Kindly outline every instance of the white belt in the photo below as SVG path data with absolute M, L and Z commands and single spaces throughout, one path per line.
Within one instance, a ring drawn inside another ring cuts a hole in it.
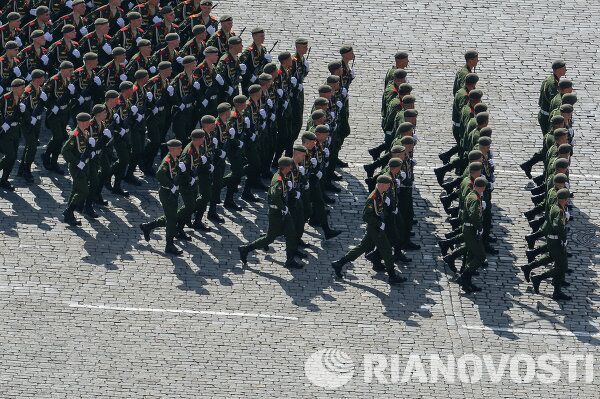
M 91 96 L 87 96 L 89 97 L 84 97 L 84 100 L 87 101 L 91 100 Z
M 268 206 L 272 209 L 280 209 L 275 205 L 270 205 Z
M 452 121 L 453 126 L 458 127 L 462 126 L 459 124 L 461 123 L 459 123 Z
M 9 125 L 13 127 L 18 126 L 18 122 L 13 122 Z
M 392 131 L 385 131 L 385 133 L 384 131 L 385 135 L 390 135 L 394 132 Z
M 549 112 L 545 111 L 540 109 L 540 113 L 542 113 L 544 115 L 549 116 Z
M 555 240 L 559 240 L 559 237 L 556 235 L 548 235 L 547 238 Z
M 182 104 L 184 105 L 184 109 L 186 109 L 192 107 L 192 104 Z
M 61 110 L 63 110 L 67 108 L 69 106 L 67 105 L 63 105 L 58 108 Z
M 472 227 L 474 225 L 470 223 L 463 223 L 463 227 L 464 226 Z
M 214 95 L 208 98 L 211 100 L 213 100 L 217 98 L 217 95 Z
M 159 107 L 158 108 L 157 107 L 158 111 L 163 111 L 164 110 L 164 106 Z
M 99 155 L 101 154 L 102 150 L 100 149 L 96 151 L 96 154 Z

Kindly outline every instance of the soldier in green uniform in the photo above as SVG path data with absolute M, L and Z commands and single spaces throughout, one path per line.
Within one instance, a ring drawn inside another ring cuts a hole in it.
M 84 213 L 89 217 L 94 219 L 99 217 L 93 207 L 93 203 L 97 203 L 103 206 L 109 204 L 100 195 L 103 183 L 100 179 L 101 174 L 102 162 L 107 156 L 102 152 L 106 150 L 107 143 L 112 139 L 112 131 L 108 129 L 106 121 L 107 117 L 107 107 L 103 104 L 96 104 L 92 109 L 92 118 L 89 128 L 90 137 L 95 140 L 94 153 L 90 158 L 87 169 L 89 185 L 89 193 L 84 204 Z
M 399 208 L 399 212 L 403 219 L 403 226 L 404 230 L 399 233 L 404 233 L 402 239 L 403 249 L 412 250 L 417 250 L 421 248 L 418 244 L 412 242 L 410 238 L 414 219 L 413 194 L 414 173 L 413 168 L 416 163 L 412 157 L 412 151 L 416 142 L 412 136 L 405 136 L 400 139 L 400 144 L 405 147 L 406 157 L 403 161 L 401 167 L 401 171 L 404 177 L 400 179 L 400 184 L 398 196 Z
M 467 74 L 476 72 L 474 71 L 478 63 L 478 52 L 475 50 L 467 50 L 464 55 L 465 61 L 465 65 L 456 73 L 453 88 L 453 98 L 459 90 L 464 86 Z
M 241 38 L 237 36 L 233 36 L 228 39 L 228 49 L 221 57 L 216 67 L 216 74 L 215 79 L 220 86 L 218 97 L 219 103 L 226 102 L 231 102 L 234 96 L 239 94 L 238 86 L 242 77 L 247 73 L 247 68 L 245 64 L 241 64 L 238 57 L 243 48 Z
M 395 66 L 387 70 L 384 80 L 384 91 L 388 87 L 389 83 L 393 80 L 395 71 L 399 69 L 405 70 L 409 63 L 409 54 L 404 51 L 400 51 L 395 53 L 394 57 L 395 61 Z
M 302 145 L 294 145 L 292 153 L 292 158 L 294 161 L 290 175 L 290 180 L 292 183 L 288 204 L 290 211 L 293 220 L 298 243 L 299 245 L 304 231 L 304 227 L 306 222 L 304 205 L 305 203 L 304 197 L 309 195 L 308 189 L 309 185 L 308 176 L 308 170 L 305 158 L 308 150 Z M 305 258 L 308 256 L 302 252 L 297 250 L 295 255 L 301 258 Z
M 174 244 L 174 239 L 178 232 L 177 227 L 178 206 L 179 186 L 183 180 L 182 175 L 186 172 L 187 168 L 185 164 L 180 158 L 182 150 L 182 143 L 175 139 L 167 141 L 168 153 L 163 160 L 156 173 L 156 177 L 160 185 L 159 192 L 159 199 L 164 211 L 164 215 L 148 223 L 139 224 L 146 241 L 149 241 L 152 230 L 158 227 L 166 227 L 166 243 L 165 252 L 178 256 L 184 252 Z
M 212 192 L 212 186 L 214 182 L 214 177 L 215 168 L 214 164 L 217 154 L 215 141 L 219 141 L 212 136 L 215 129 L 216 118 L 211 115 L 204 115 L 201 120 L 201 129 L 205 134 L 206 138 L 201 143 L 200 147 L 194 149 L 201 160 L 197 163 L 197 176 L 199 193 L 196 205 L 194 220 L 192 227 L 198 230 L 205 231 L 209 231 L 208 227 L 201 221 L 211 200 Z M 211 220 L 215 219 L 211 217 Z
M 76 219 L 73 212 L 83 208 L 85 201 L 89 194 L 89 161 L 95 154 L 94 148 L 96 144 L 96 140 L 90 136 L 89 128 L 91 117 L 88 113 L 79 113 L 76 117 L 77 127 L 72 131 L 64 145 L 62 150 L 62 154 L 68 165 L 69 171 L 72 178 L 72 191 L 68 200 L 67 209 L 63 212 L 64 222 L 72 226 L 81 225 L 81 222 Z
M 243 150 L 250 131 L 251 123 L 249 118 L 246 114 L 247 103 L 248 99 L 245 95 L 237 95 L 233 101 L 234 109 L 225 125 L 225 128 L 221 127 L 222 133 L 222 140 L 228 160 L 230 164 L 230 173 L 223 178 L 223 184 L 227 189 L 224 203 L 224 207 L 230 210 L 239 211 L 243 208 L 234 201 L 234 195 L 238 190 L 239 185 L 244 174 L 244 164 L 246 164 L 246 159 Z
M 265 39 L 265 33 L 263 28 L 258 27 L 251 30 L 252 40 L 252 44 L 242 52 L 239 59 L 240 64 L 244 64 L 247 71 L 243 76 L 241 82 L 243 94 L 247 94 L 247 90 L 249 86 L 255 83 L 262 72 L 265 65 L 272 61 L 272 57 L 263 44 Z
M 221 192 L 223 185 L 223 181 L 226 164 L 225 160 L 227 155 L 226 148 L 229 131 L 228 122 L 231 116 L 231 105 L 228 103 L 220 103 L 217 108 L 218 117 L 215 123 L 215 127 L 211 132 L 213 159 L 214 171 L 212 175 L 211 191 L 210 204 L 207 218 L 215 223 L 223 223 L 224 219 L 217 213 L 217 204 L 221 203 Z M 208 133 L 210 130 L 204 130 Z
M 17 158 L 17 152 L 21 131 L 21 126 L 26 115 L 26 106 L 22 99 L 26 84 L 24 80 L 17 78 L 12 81 L 11 86 L 11 90 L 0 98 L 0 152 L 4 155 L 0 161 L 0 169 L 2 173 L 0 180 L 0 186 L 8 191 L 14 191 L 14 188 L 8 180 Z
M 176 138 L 182 142 L 184 146 L 187 145 L 189 135 L 196 125 L 197 117 L 195 114 L 196 105 L 196 101 L 201 85 L 194 73 L 196 66 L 196 58 L 191 55 L 183 57 L 182 63 L 184 70 L 174 77 L 171 83 L 175 89 L 175 93 L 173 97 L 173 120 L 172 127 Z
M 130 129 L 131 149 L 127 171 L 123 181 L 136 186 L 140 186 L 141 182 L 133 175 L 142 160 L 143 153 L 146 140 L 146 128 L 147 130 L 146 118 L 149 111 L 147 105 L 147 94 L 145 86 L 149 79 L 147 70 L 141 69 L 134 73 L 135 83 L 133 87 L 133 93 L 131 99 L 132 105 L 136 106 L 138 110 L 135 121 Z
M 290 179 L 290 175 L 294 162 L 293 158 L 285 157 L 281 157 L 278 164 L 279 169 L 272 178 L 268 196 L 269 211 L 267 232 L 256 240 L 248 244 L 244 245 L 238 247 L 240 258 L 243 264 L 247 264 L 247 257 L 250 252 L 258 248 L 265 248 L 279 236 L 284 235 L 286 243 L 286 257 L 285 268 L 301 268 L 303 265 L 297 262 L 294 258 L 296 254 L 298 240 L 292 217 L 289 210 L 288 203 L 291 195 L 294 195 L 292 189 L 293 183 Z
M 233 16 L 226 14 L 220 16 L 219 21 L 221 28 L 211 36 L 207 41 L 207 46 L 212 46 L 217 48 L 221 57 L 224 54 L 229 50 L 229 46 L 228 39 L 237 35 L 232 31 L 233 23 Z
M 310 63 L 307 58 L 308 46 L 308 40 L 303 38 L 298 38 L 295 42 L 295 46 L 296 50 L 292 58 L 292 64 L 290 72 L 291 95 L 290 106 L 292 112 L 291 121 L 291 137 L 293 142 L 297 139 L 302 128 L 303 115 L 304 111 L 304 83 L 310 69 Z
M 96 53 L 88 52 L 83 57 L 84 65 L 74 71 L 74 83 L 76 88 L 75 99 L 73 102 L 73 109 L 74 113 L 83 112 L 91 112 L 91 109 L 94 104 L 101 101 L 104 90 L 100 76 L 98 74 L 98 56 Z
M 566 63 L 562 60 L 557 60 L 552 63 L 553 74 L 549 76 L 542 82 L 538 103 L 540 109 L 538 115 L 538 121 L 543 135 L 547 133 L 549 128 L 550 104 L 553 98 L 558 92 L 558 85 L 560 78 L 566 74 Z
M 395 285 L 406 281 L 406 278 L 399 276 L 395 271 L 392 251 L 392 247 L 385 232 L 386 225 L 385 220 L 385 214 L 386 194 L 390 188 L 393 179 L 387 175 L 380 175 L 377 179 L 376 188 L 367 198 L 363 211 L 363 220 L 366 224 L 366 231 L 359 245 L 352 249 L 340 259 L 331 263 L 338 279 L 343 277 L 342 269 L 345 264 L 354 261 L 360 256 L 376 248 L 383 259 L 386 271 L 388 274 L 388 281 L 390 285 Z
M 555 110 L 559 108 L 563 104 L 562 99 L 563 95 L 568 94 L 572 94 L 574 89 L 573 88 L 573 83 L 570 79 L 563 78 L 558 81 L 558 93 L 554 96 L 550 102 L 549 109 L 551 114 Z
M 249 87 L 248 92 L 250 97 L 246 108 L 245 115 L 249 124 L 247 133 L 244 139 L 245 156 L 247 163 L 244 167 L 244 173 L 247 177 L 242 194 L 241 198 L 249 203 L 258 202 L 259 200 L 252 192 L 252 188 L 255 187 L 260 189 L 264 186 L 260 180 L 261 162 L 262 149 L 260 143 L 261 135 L 265 134 L 266 122 L 266 112 L 263 107 L 262 98 L 262 90 L 260 85 L 254 84 Z
M 304 232 L 305 223 L 307 222 L 313 211 L 313 207 L 311 199 L 310 182 L 310 176 L 312 164 L 308 157 L 312 155 L 314 149 L 317 144 L 317 140 L 316 135 L 312 132 L 305 132 L 301 137 L 302 145 L 306 150 L 303 163 L 302 165 L 304 168 L 303 178 L 300 178 L 304 185 L 301 197 L 304 217 L 304 222 L 301 230 L 297 232 L 299 237 L 298 246 L 300 247 L 307 248 L 312 246 L 301 239 Z
M 217 99 L 220 86 L 218 82 L 216 82 L 216 63 L 218 60 L 218 51 L 215 47 L 209 46 L 204 49 L 204 59 L 198 66 L 194 72 L 196 79 L 200 84 L 200 89 L 197 98 L 197 106 L 196 111 L 198 114 L 197 120 L 201 117 L 199 116 L 208 114 L 216 116 Z

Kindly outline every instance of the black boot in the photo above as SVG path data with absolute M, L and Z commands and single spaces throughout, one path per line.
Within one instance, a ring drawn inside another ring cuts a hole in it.
M 537 215 L 543 212 L 545 210 L 544 209 L 543 205 L 538 205 L 531 209 L 531 210 L 524 212 L 524 215 L 527 219 L 529 221 L 533 220 L 535 217 Z
M 446 239 L 450 239 L 455 237 L 462 233 L 461 229 L 457 229 L 459 228 L 452 230 L 451 232 L 447 233 L 444 234 Z
M 531 280 L 534 292 L 539 295 L 539 289 L 541 282 L 545 279 L 549 277 L 548 272 L 546 272 L 539 275 L 537 275 L 531 276 Z
M 21 161 L 18 168 L 16 176 L 21 177 L 23 176 L 24 168 L 24 163 L 25 162 Z
M 406 256 L 406 254 L 402 251 L 401 246 L 402 245 L 396 245 L 394 248 L 394 261 L 397 262 L 408 263 L 412 262 L 412 259 Z
M 492 246 L 491 245 L 489 242 L 485 241 L 484 242 L 484 248 L 485 252 L 491 255 L 496 255 L 500 252 Z
M 422 247 L 421 246 L 409 240 L 408 242 L 407 242 L 403 245 L 404 249 L 411 250 L 418 250 Z
M 369 155 L 372 157 L 373 161 L 377 160 L 380 156 L 381 152 L 385 151 L 387 147 L 386 143 L 384 142 L 378 146 L 368 150 Z
M 22 175 L 25 181 L 29 184 L 34 183 L 34 178 L 31 172 L 31 164 L 29 163 L 24 166 L 23 174 Z
M 561 291 L 561 284 L 559 283 L 554 283 L 554 291 L 552 295 L 552 298 L 557 301 L 562 300 L 570 300 L 573 298 Z
M 527 249 L 526 251 L 526 255 L 529 263 L 533 262 L 537 256 L 544 252 L 545 248 L 544 246 L 540 246 L 540 247 L 533 249 Z
M 299 269 L 303 267 L 303 264 L 299 263 L 295 260 L 293 255 L 288 255 L 286 261 L 284 265 L 285 268 L 292 269 Z
M 72 226 L 81 226 L 81 222 L 77 220 L 74 214 L 74 213 L 76 206 L 72 204 L 67 207 L 67 208 L 63 213 L 63 221 L 68 224 Z
M 369 192 L 372 192 L 375 188 L 376 182 L 375 178 L 371 177 L 367 177 L 365 180 L 365 182 L 367 185 Z
M 459 212 L 460 210 L 459 206 L 453 206 L 455 207 L 451 207 L 446 210 L 447 214 L 453 218 L 458 217 Z
M 194 221 L 192 224 L 192 228 L 199 231 L 203 231 L 206 232 L 211 231 L 211 228 L 206 225 L 202 220 L 203 215 L 198 212 L 196 212 L 195 216 Z
M 179 255 L 183 254 L 183 250 L 179 249 L 174 243 L 174 242 L 173 238 L 167 238 L 166 242 L 165 253 L 168 253 L 177 256 L 181 256 Z
M 544 175 L 542 174 L 543 175 L 536 176 L 533 180 L 536 185 L 540 185 L 544 183 Z
M 0 188 L 2 188 L 10 192 L 14 192 L 15 190 L 11 183 L 8 180 L 8 176 L 6 172 L 5 172 L 3 177 L 0 181 Z
M 526 282 L 530 282 L 531 279 L 530 276 L 532 270 L 540 266 L 538 262 L 534 261 L 533 261 L 525 265 L 520 267 L 520 268 L 524 275 Z
M 457 154 L 459 149 L 457 144 L 449 150 L 438 155 L 439 159 L 445 164 L 449 163 L 451 159 L 452 155 Z
M 339 230 L 331 229 L 328 223 L 324 226 L 323 225 L 324 236 L 326 240 L 328 240 L 336 237 L 341 234 L 341 231 Z
M 460 178 L 461 177 L 457 178 L 448 182 L 442 184 L 441 186 L 446 192 L 448 194 L 452 193 L 452 192 L 455 188 L 459 187 L 460 183 Z
M 341 188 L 340 188 L 336 186 L 332 183 L 331 182 L 327 182 L 324 186 L 325 191 L 327 191 L 336 193 L 340 193 L 342 191 Z
M 141 223 L 139 226 L 142 231 L 145 241 L 150 241 L 150 235 L 153 229 L 157 227 L 157 225 L 156 221 L 151 221 L 153 222 L 145 223 Z
M 333 204 L 335 203 L 335 199 L 332 198 L 327 195 L 324 191 L 323 194 L 323 201 L 327 204 Z
M 261 201 L 260 200 L 260 199 L 252 193 L 251 188 L 252 183 L 248 180 L 246 180 L 243 191 L 241 197 L 244 201 L 253 203 Z
M 241 211 L 243 208 L 236 203 L 235 204 L 234 197 L 234 192 L 231 188 L 227 188 L 226 194 L 224 202 L 224 207 L 229 210 L 234 211 Z
M 545 221 L 546 220 L 544 216 L 543 216 L 529 222 L 529 224 L 532 230 L 532 232 L 536 232 L 537 231 L 541 228 Z
M 388 283 L 391 285 L 398 285 L 407 281 L 407 279 L 406 278 L 399 275 L 393 269 L 389 271 L 388 272 Z
M 450 194 L 440 197 L 440 201 L 441 201 L 444 208 L 447 211 L 451 204 L 454 200 L 458 199 L 458 191 L 456 190 Z
M 338 278 L 343 278 L 342 268 L 347 262 L 344 257 L 342 259 L 332 262 L 331 265 L 334 270 L 335 274 Z
M 434 172 L 436 176 L 438 183 L 441 187 L 442 183 L 443 185 L 445 174 L 452 169 L 453 166 L 451 164 L 447 164 L 440 167 L 434 169 Z
M 304 248 L 311 248 L 312 246 L 311 244 L 307 243 L 301 239 L 299 239 L 298 244 L 299 247 Z
M 129 192 L 122 189 L 121 184 L 121 179 L 117 179 L 115 176 L 115 181 L 113 186 L 111 188 L 112 193 L 123 197 L 129 197 Z
M 95 219 L 99 217 L 99 215 L 95 212 L 92 201 L 89 199 L 88 198 L 85 202 L 84 207 L 84 213 L 91 218 Z
M 224 223 L 225 219 L 218 214 L 217 211 L 216 207 L 216 203 L 211 203 L 209 207 L 209 210 L 207 216 L 208 219 L 215 223 Z
M 247 263 L 247 257 L 249 253 L 252 249 L 251 250 L 250 245 L 242 245 L 238 247 L 238 250 L 240 255 L 240 259 L 245 266 Z
M 141 186 L 142 184 L 143 183 L 132 174 L 127 174 L 123 180 L 129 184 L 136 186 Z
M 461 221 L 457 218 L 453 218 L 449 220 L 449 222 L 453 230 L 458 228 L 461 224 Z
M 367 177 L 373 177 L 373 175 L 375 171 L 375 167 L 371 164 L 364 164 L 363 167 L 367 175 Z
M 185 222 L 178 221 L 177 226 L 177 233 L 175 237 L 176 238 L 180 240 L 187 241 L 192 241 L 192 237 L 187 234 L 184 230 L 185 224 Z
M 530 191 L 531 195 L 538 195 L 544 193 L 545 193 L 546 187 L 545 185 L 540 185 L 535 187 L 531 190 Z
M 543 203 L 546 197 L 546 194 L 544 193 L 530 197 L 535 206 L 537 206 Z
M 336 161 L 336 167 L 344 168 L 348 168 L 349 166 L 349 164 L 348 163 L 344 161 L 339 158 Z
M 532 179 L 531 171 L 533 166 L 535 162 L 531 161 L 533 160 L 533 158 L 521 164 L 520 167 L 525 173 L 528 178 L 531 179 Z
M 455 261 L 461 256 L 462 256 L 462 250 L 458 249 L 443 257 L 443 260 L 449 268 L 449 269 L 455 273 L 457 272 L 457 269 L 455 265 Z
M 52 167 L 50 155 L 48 153 L 44 152 L 41 156 L 42 162 L 43 167 L 47 170 L 50 171 L 52 171 Z
M 533 249 L 536 241 L 544 236 L 543 232 L 540 230 L 537 231 L 529 235 L 526 235 L 525 237 L 529 249 Z
M 301 259 L 305 259 L 308 258 L 308 254 L 305 253 L 297 249 L 295 252 L 295 256 L 296 256 Z
M 450 240 L 446 239 L 448 240 L 440 240 L 438 241 L 438 245 L 440 248 L 441 252 L 444 256 L 447 255 L 449 249 L 451 245 L 451 244 Z

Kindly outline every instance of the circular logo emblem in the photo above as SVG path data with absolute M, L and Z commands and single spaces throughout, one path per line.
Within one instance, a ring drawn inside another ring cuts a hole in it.
M 322 349 L 312 353 L 305 363 L 305 374 L 309 381 L 316 386 L 328 389 L 333 389 L 341 387 L 350 381 L 354 374 L 354 364 L 352 359 L 344 351 L 337 349 Z

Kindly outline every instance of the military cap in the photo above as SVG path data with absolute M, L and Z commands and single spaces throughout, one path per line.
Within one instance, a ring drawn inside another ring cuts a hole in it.
M 36 29 L 30 34 L 30 38 L 33 39 L 40 37 L 44 35 L 44 32 L 42 30 L 38 29 Z
M 475 90 L 471 90 L 468 95 L 469 99 L 475 100 L 479 100 L 482 98 L 483 94 L 483 92 L 482 91 L 478 89 L 473 89 Z
M 409 56 L 408 52 L 400 51 L 395 53 L 394 57 L 396 60 L 407 59 Z
M 477 74 L 475 73 L 468 73 L 465 78 L 465 83 L 468 84 L 475 84 L 477 83 L 479 79 Z
M 12 80 L 11 85 L 12 88 L 23 86 L 27 83 L 22 79 L 18 78 L 14 78 L 16 79 Z
M 315 133 L 327 133 L 327 135 L 330 131 L 330 129 L 328 125 L 317 125 L 315 129 Z
M 293 148 L 294 151 L 303 152 L 301 153 L 306 153 L 307 151 L 306 147 L 305 147 L 302 145 L 294 145 Z
M 316 106 L 325 106 L 329 105 L 329 100 L 323 97 L 319 97 L 315 99 L 314 104 Z
M 287 51 L 286 51 L 279 53 L 278 58 L 279 61 L 281 62 L 291 58 L 291 53 Z
M 262 33 L 264 33 L 264 29 L 261 27 L 256 27 L 252 29 L 251 32 L 252 35 Z
M 192 28 L 192 33 L 194 36 L 205 32 L 206 31 L 206 27 L 204 25 L 200 24 L 196 25 Z
M 413 137 L 411 136 L 404 136 L 403 138 L 402 136 L 400 143 L 404 146 L 412 144 L 415 144 L 415 141 Z
M 480 130 L 480 136 L 482 136 L 491 137 L 492 133 L 492 128 L 488 126 L 481 129 Z
M 217 107 L 217 112 L 220 114 L 231 110 L 231 106 L 230 104 L 226 102 L 221 102 Z
M 212 0 L 201 0 L 200 4 L 202 5 L 211 4 L 212 4 Z
M 173 12 L 173 8 L 171 6 L 167 5 L 165 5 L 165 6 L 161 8 L 160 13 L 161 11 L 161 15 L 165 15 L 169 13 Z
M 268 63 L 264 66 L 263 71 L 264 72 L 268 74 L 271 74 L 276 72 L 278 68 L 276 64 L 272 62 L 271 62 L 269 63 Z
M 392 158 L 388 161 L 388 165 L 390 168 L 399 167 L 402 165 L 402 161 L 398 158 Z
M 148 76 L 148 71 L 147 71 L 144 69 L 138 69 L 134 74 L 134 78 L 137 80 L 142 79 Z
M 401 133 L 409 132 L 410 130 L 414 128 L 414 126 L 412 123 L 408 122 L 402 122 L 398 127 L 398 132 Z
M 31 73 L 31 77 L 32 79 L 36 79 L 44 77 L 46 73 L 42 70 L 38 69 L 34 69 Z
M 554 70 L 562 68 L 566 66 L 566 64 L 564 60 L 554 60 L 552 64 L 552 69 Z
M 15 11 L 11 12 L 7 15 L 7 21 L 13 21 L 20 20 L 21 18 L 20 14 L 17 12 L 13 12 Z
M 399 68 L 395 70 L 393 74 L 394 79 L 403 79 L 407 76 L 407 72 L 403 69 Z
M 232 15 L 224 14 L 219 18 L 219 22 L 221 22 L 232 21 L 233 19 Z
M 491 138 L 486 136 L 481 136 L 478 140 L 478 144 L 481 146 L 490 146 L 492 142 Z
M 312 132 L 306 132 L 302 134 L 301 139 L 304 141 L 313 141 L 317 139 L 315 134 Z
M 105 99 L 115 99 L 119 97 L 119 93 L 117 91 L 113 90 L 108 90 L 105 94 Z
M 92 52 L 88 52 L 84 54 L 83 59 L 85 61 L 96 60 L 98 59 L 98 55 L 96 53 Z
M 555 166 L 556 168 L 565 169 L 569 167 L 569 160 L 565 158 L 558 158 L 555 162 Z
M 560 112 L 563 113 L 572 113 L 574 109 L 572 105 L 570 104 L 562 104 L 560 107 Z
M 465 52 L 464 56 L 465 60 L 469 60 L 478 57 L 478 52 L 475 50 L 469 50 Z
M 401 153 L 405 151 L 405 147 L 401 145 L 395 145 L 391 148 L 390 152 L 393 154 L 397 154 Z
M 92 114 L 95 115 L 96 115 L 106 110 L 106 108 L 104 104 L 95 104 L 92 109 Z
M 488 110 L 488 108 L 486 104 L 484 103 L 479 103 L 474 106 L 474 113 L 477 114 L 481 112 L 487 112 Z
M 561 144 L 558 149 L 558 153 L 561 154 L 567 154 L 571 153 L 572 149 L 572 147 L 570 144 L 564 143 L 566 144 Z
M 196 61 L 196 58 L 194 56 L 190 55 L 183 57 L 183 59 L 182 64 L 185 65 L 192 63 Z
M 341 47 L 339 52 L 342 54 L 342 55 L 352 51 L 353 50 L 352 46 L 346 45 L 345 45 Z
M 64 69 L 70 69 L 74 68 L 74 66 L 72 62 L 68 61 L 62 61 L 59 67 L 61 70 Z
M 556 173 L 553 179 L 553 183 L 556 184 L 563 184 L 567 182 L 568 180 L 568 178 L 566 174 L 562 173 Z
M 81 112 L 76 115 L 76 120 L 79 122 L 86 122 L 91 120 L 91 118 L 90 114 L 83 112 Z
M 72 6 L 76 6 L 75 5 L 86 3 L 85 2 L 84 0 L 75 0 L 72 2 Z
M 477 124 L 481 124 L 489 121 L 489 113 L 487 112 L 481 112 L 476 115 L 476 120 Z
M 550 121 L 552 125 L 559 124 L 564 122 L 564 117 L 561 115 L 554 115 L 551 119 Z
M 392 180 L 390 176 L 381 174 L 377 177 L 376 182 L 379 184 L 391 184 L 392 182 Z
M 236 95 L 233 99 L 233 103 L 236 104 L 242 104 L 246 103 L 247 99 L 248 99 L 245 95 L 241 94 L 240 95 Z
M 566 128 L 556 128 L 558 129 L 554 129 L 553 134 L 554 138 L 556 139 L 562 136 L 567 135 L 568 132 Z
M 284 156 L 278 159 L 278 165 L 280 168 L 284 167 L 288 167 L 293 165 L 294 163 L 293 159 L 289 157 Z
M 125 55 L 126 51 L 123 47 L 114 47 L 112 50 L 112 55 L 114 56 Z
M 258 78 L 259 82 L 267 82 L 272 80 L 273 78 L 271 74 L 263 72 L 263 73 L 260 74 Z
M 401 83 L 398 87 L 398 94 L 403 96 L 404 95 L 410 94 L 413 88 L 412 87 L 409 83 Z
M 332 90 L 331 86 L 327 85 L 320 85 L 318 89 L 318 93 L 330 93 Z
M 135 11 L 129 11 L 126 16 L 129 21 L 140 19 L 142 17 L 140 13 Z
M 484 176 L 480 176 L 474 180 L 474 187 L 486 187 L 488 182 L 487 183 L 487 179 Z
M 151 42 L 147 39 L 142 39 L 138 42 L 137 46 L 138 48 L 146 46 L 150 46 L 151 44 Z
M 570 194 L 569 189 L 565 188 L 563 188 L 557 191 L 557 199 L 562 200 L 568 199 L 570 196 Z
M 219 52 L 219 51 L 216 47 L 212 46 L 207 46 L 209 47 L 206 47 L 203 53 L 204 55 L 213 54 L 218 54 Z
M 122 91 L 126 90 L 134 88 L 133 87 L 133 83 L 129 81 L 122 81 L 119 85 L 119 90 Z
M 313 121 L 322 118 L 324 118 L 326 115 L 325 111 L 319 109 L 314 111 L 313 111 L 311 115 L 311 118 Z
M 250 94 L 254 94 L 257 93 L 261 91 L 261 89 L 260 85 L 256 84 L 252 84 L 248 89 L 248 93 Z
M 411 95 L 406 95 L 402 97 L 402 103 L 405 104 L 412 104 L 416 101 L 416 97 Z
M 172 148 L 177 148 L 182 146 L 182 142 L 176 139 L 171 139 L 167 141 L 167 147 Z
M 341 61 L 335 61 L 328 63 L 328 69 L 330 72 L 338 69 L 342 68 L 342 64 Z
M 477 150 L 473 150 L 468 153 L 468 158 L 469 162 L 476 161 L 482 158 L 483 155 L 481 151 Z
M 161 61 L 158 65 L 158 69 L 161 70 L 165 70 L 172 67 L 172 66 L 171 62 L 167 61 Z
M 38 6 L 35 11 L 36 18 L 44 14 L 49 12 L 49 8 L 45 6 Z
M 195 129 L 191 132 L 190 137 L 192 139 L 199 139 L 207 137 L 204 131 L 205 130 L 200 129 Z
M 481 171 L 483 167 L 482 163 L 480 162 L 473 162 L 469 164 L 468 168 L 470 173 L 472 172 Z
M 96 20 L 95 18 L 94 24 L 95 26 L 99 25 L 108 24 L 108 19 L 104 18 L 97 18 Z
M 18 44 L 14 41 L 8 41 L 5 46 L 5 49 L 8 50 L 13 49 L 17 49 L 19 48 Z
M 574 93 L 567 93 L 563 95 L 561 99 L 561 104 L 569 104 L 574 105 L 577 101 L 577 95 Z
M 180 38 L 178 34 L 174 32 L 170 32 L 172 33 L 168 33 L 165 37 L 165 41 L 171 41 L 178 40 Z
M 326 83 L 329 85 L 333 84 L 340 83 L 340 77 L 336 75 L 329 75 L 327 78 Z
M 409 109 L 404 111 L 404 116 L 405 118 L 416 117 L 418 116 L 418 111 L 415 109 Z
M 305 38 L 298 38 L 295 40 L 295 44 L 300 45 L 304 45 L 308 44 L 308 40 Z
M 559 81 L 558 86 L 561 89 L 572 88 L 573 86 L 573 84 L 571 80 L 564 78 Z
M 63 34 L 75 31 L 75 26 L 71 24 L 65 24 L 61 29 L 61 33 L 63 33 Z
M 214 116 L 210 115 L 204 115 L 201 119 L 201 124 L 209 124 L 214 123 L 216 122 L 216 118 Z
M 233 37 L 229 37 L 227 42 L 229 46 L 235 45 L 242 44 L 242 39 L 238 36 L 231 36 Z

